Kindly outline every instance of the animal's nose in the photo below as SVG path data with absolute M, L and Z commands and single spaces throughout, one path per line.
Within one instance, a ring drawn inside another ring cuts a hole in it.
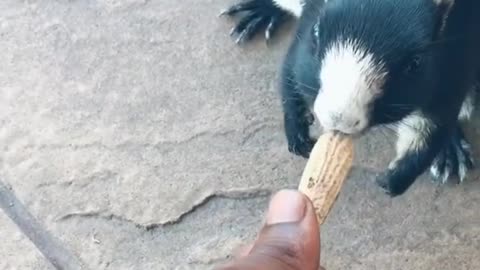
M 368 122 L 366 118 L 360 115 L 350 114 L 346 114 L 331 113 L 324 115 L 319 119 L 320 123 L 325 130 L 336 130 L 348 134 L 352 134 L 352 135 L 356 134 L 361 133 L 367 128 Z

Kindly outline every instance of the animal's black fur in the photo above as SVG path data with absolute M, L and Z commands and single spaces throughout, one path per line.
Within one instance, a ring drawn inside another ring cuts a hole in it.
M 280 84 L 285 128 L 289 151 L 307 158 L 315 142 L 309 135 L 310 109 L 321 85 L 318 77 L 321 59 L 327 45 L 333 40 L 346 37 L 358 39 L 377 57 L 386 63 L 390 74 L 381 97 L 372 105 L 371 126 L 400 122 L 414 111 L 419 112 L 425 123 L 421 130 L 415 130 L 423 143 L 399 156 L 394 165 L 378 178 L 378 184 L 393 196 L 403 194 L 432 163 L 441 174 L 458 174 L 462 167 L 468 169 L 473 168 L 469 147 L 459 123 L 458 117 L 461 106 L 475 80 L 475 73 L 478 69 L 478 39 L 467 38 L 470 30 L 480 37 L 480 29 L 473 14 L 480 15 L 480 11 L 467 5 L 478 5 L 476 0 L 458 0 L 450 11 L 447 5 L 435 5 L 432 0 L 361 0 L 332 0 L 325 6 L 320 0 L 307 0 L 302 14 L 299 19 L 297 30 L 282 67 Z M 287 18 L 287 12 L 277 8 L 271 0 L 248 0 L 243 9 L 250 13 L 234 30 L 246 41 L 261 29 L 261 23 L 249 24 L 253 17 L 267 21 L 273 18 Z M 319 37 L 313 36 L 313 27 L 319 21 Z M 446 27 L 441 30 L 443 19 L 448 12 Z M 237 10 L 228 14 L 236 14 Z
M 394 195 L 401 194 L 407 190 L 415 180 L 437 157 L 436 162 L 444 162 L 443 166 L 450 166 L 458 169 L 458 163 L 462 162 L 469 168 L 473 167 L 465 141 L 463 132 L 458 122 L 458 116 L 462 103 L 471 87 L 475 83 L 480 61 L 478 52 L 479 36 L 478 4 L 476 0 L 461 0 L 456 2 L 449 14 L 446 26 L 440 38 L 449 42 L 442 42 L 434 51 L 434 65 L 433 80 L 426 86 L 430 88 L 434 94 L 431 99 L 422 109 L 426 117 L 432 120 L 434 126 L 424 138 L 427 142 L 425 147 L 408 153 L 396 166 L 394 170 L 389 170 L 384 179 L 380 183 L 385 189 Z

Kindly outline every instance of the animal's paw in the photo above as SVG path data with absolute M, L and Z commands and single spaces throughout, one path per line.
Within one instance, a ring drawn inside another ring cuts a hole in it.
M 451 176 L 457 176 L 460 183 L 464 181 L 469 170 L 474 169 L 474 162 L 472 156 L 470 145 L 465 138 L 463 132 L 459 131 L 449 140 L 447 145 L 443 148 L 434 160 L 430 168 L 431 175 L 436 182 L 445 183 L 448 181 Z
M 263 28 L 265 28 L 265 37 L 268 42 L 275 32 L 288 16 L 287 12 L 274 5 L 273 0 L 244 0 L 241 2 L 233 5 L 219 14 L 222 15 L 234 16 L 242 12 L 245 14 L 236 25 L 231 29 L 230 35 L 237 36 L 236 43 L 242 43 L 251 40 L 255 34 L 256 34 Z
M 300 134 L 297 134 L 297 136 L 292 138 L 289 138 L 288 143 L 288 148 L 289 152 L 293 153 L 293 154 L 301 156 L 305 158 L 309 158 L 311 152 L 316 142 L 317 141 L 311 138 L 310 138 L 308 134 L 304 135 Z
M 388 195 L 392 197 L 395 197 L 401 195 L 405 192 L 408 187 L 400 183 L 403 183 L 397 179 L 396 178 L 395 171 L 393 170 L 386 170 L 388 171 L 382 173 L 376 177 L 376 182 L 379 187 L 381 187 L 384 192 Z
M 315 118 L 311 112 L 306 112 L 303 114 L 293 114 L 293 117 L 288 113 L 284 115 L 285 126 L 285 130 L 288 143 L 288 148 L 289 152 L 303 157 L 308 158 L 316 142 L 316 140 L 310 137 L 310 132 L 309 128 L 314 122 Z

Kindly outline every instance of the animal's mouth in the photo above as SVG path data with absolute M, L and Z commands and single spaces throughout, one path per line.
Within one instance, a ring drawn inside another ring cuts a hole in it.
M 340 131 L 336 130 L 332 130 L 331 132 L 336 133 L 342 134 L 342 135 L 350 137 L 355 140 L 361 139 L 363 137 L 369 132 L 369 129 L 365 129 L 365 130 L 359 132 L 353 133 L 347 133 Z
M 371 130 L 372 126 L 370 120 L 362 124 L 363 126 L 356 125 L 356 123 L 350 125 L 346 125 L 342 122 L 335 121 L 331 121 L 325 122 L 320 120 L 317 113 L 309 114 L 311 118 L 307 118 L 310 126 L 313 122 L 317 122 L 322 132 L 323 133 L 327 132 L 331 132 L 340 133 L 349 136 L 353 138 L 358 138 L 362 137 Z
M 372 128 L 373 127 L 367 126 L 369 127 L 365 127 L 364 129 L 353 132 L 346 132 L 342 130 L 336 129 L 327 129 L 323 127 L 322 128 L 324 133 L 329 132 L 339 133 L 353 138 L 355 139 L 359 139 L 361 138 L 369 132 Z
M 349 136 L 355 139 L 357 139 L 361 138 L 368 133 L 370 129 L 368 128 L 365 129 L 359 132 L 353 134 L 349 134 Z

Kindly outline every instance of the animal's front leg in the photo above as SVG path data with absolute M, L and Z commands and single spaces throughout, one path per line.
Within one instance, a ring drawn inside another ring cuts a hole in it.
M 315 140 L 310 137 L 310 130 L 309 128 L 312 123 L 313 116 L 309 112 L 305 102 L 303 102 L 299 96 L 292 94 L 284 97 L 282 101 L 283 102 L 284 116 L 284 126 L 287 139 L 289 152 L 308 158 L 315 143 Z
M 303 157 L 308 158 L 315 143 L 315 140 L 310 137 L 310 126 L 313 124 L 314 118 L 310 111 L 307 103 L 294 84 L 288 79 L 288 75 L 284 75 L 282 80 L 281 91 L 285 133 L 288 143 L 288 150 L 292 153 Z
M 397 154 L 396 158 L 391 162 L 386 172 L 381 175 L 376 181 L 389 195 L 394 196 L 403 195 L 419 176 L 425 172 L 445 144 L 445 142 L 448 137 L 448 128 L 436 126 L 433 122 L 419 114 L 411 115 L 401 123 L 398 129 Z

